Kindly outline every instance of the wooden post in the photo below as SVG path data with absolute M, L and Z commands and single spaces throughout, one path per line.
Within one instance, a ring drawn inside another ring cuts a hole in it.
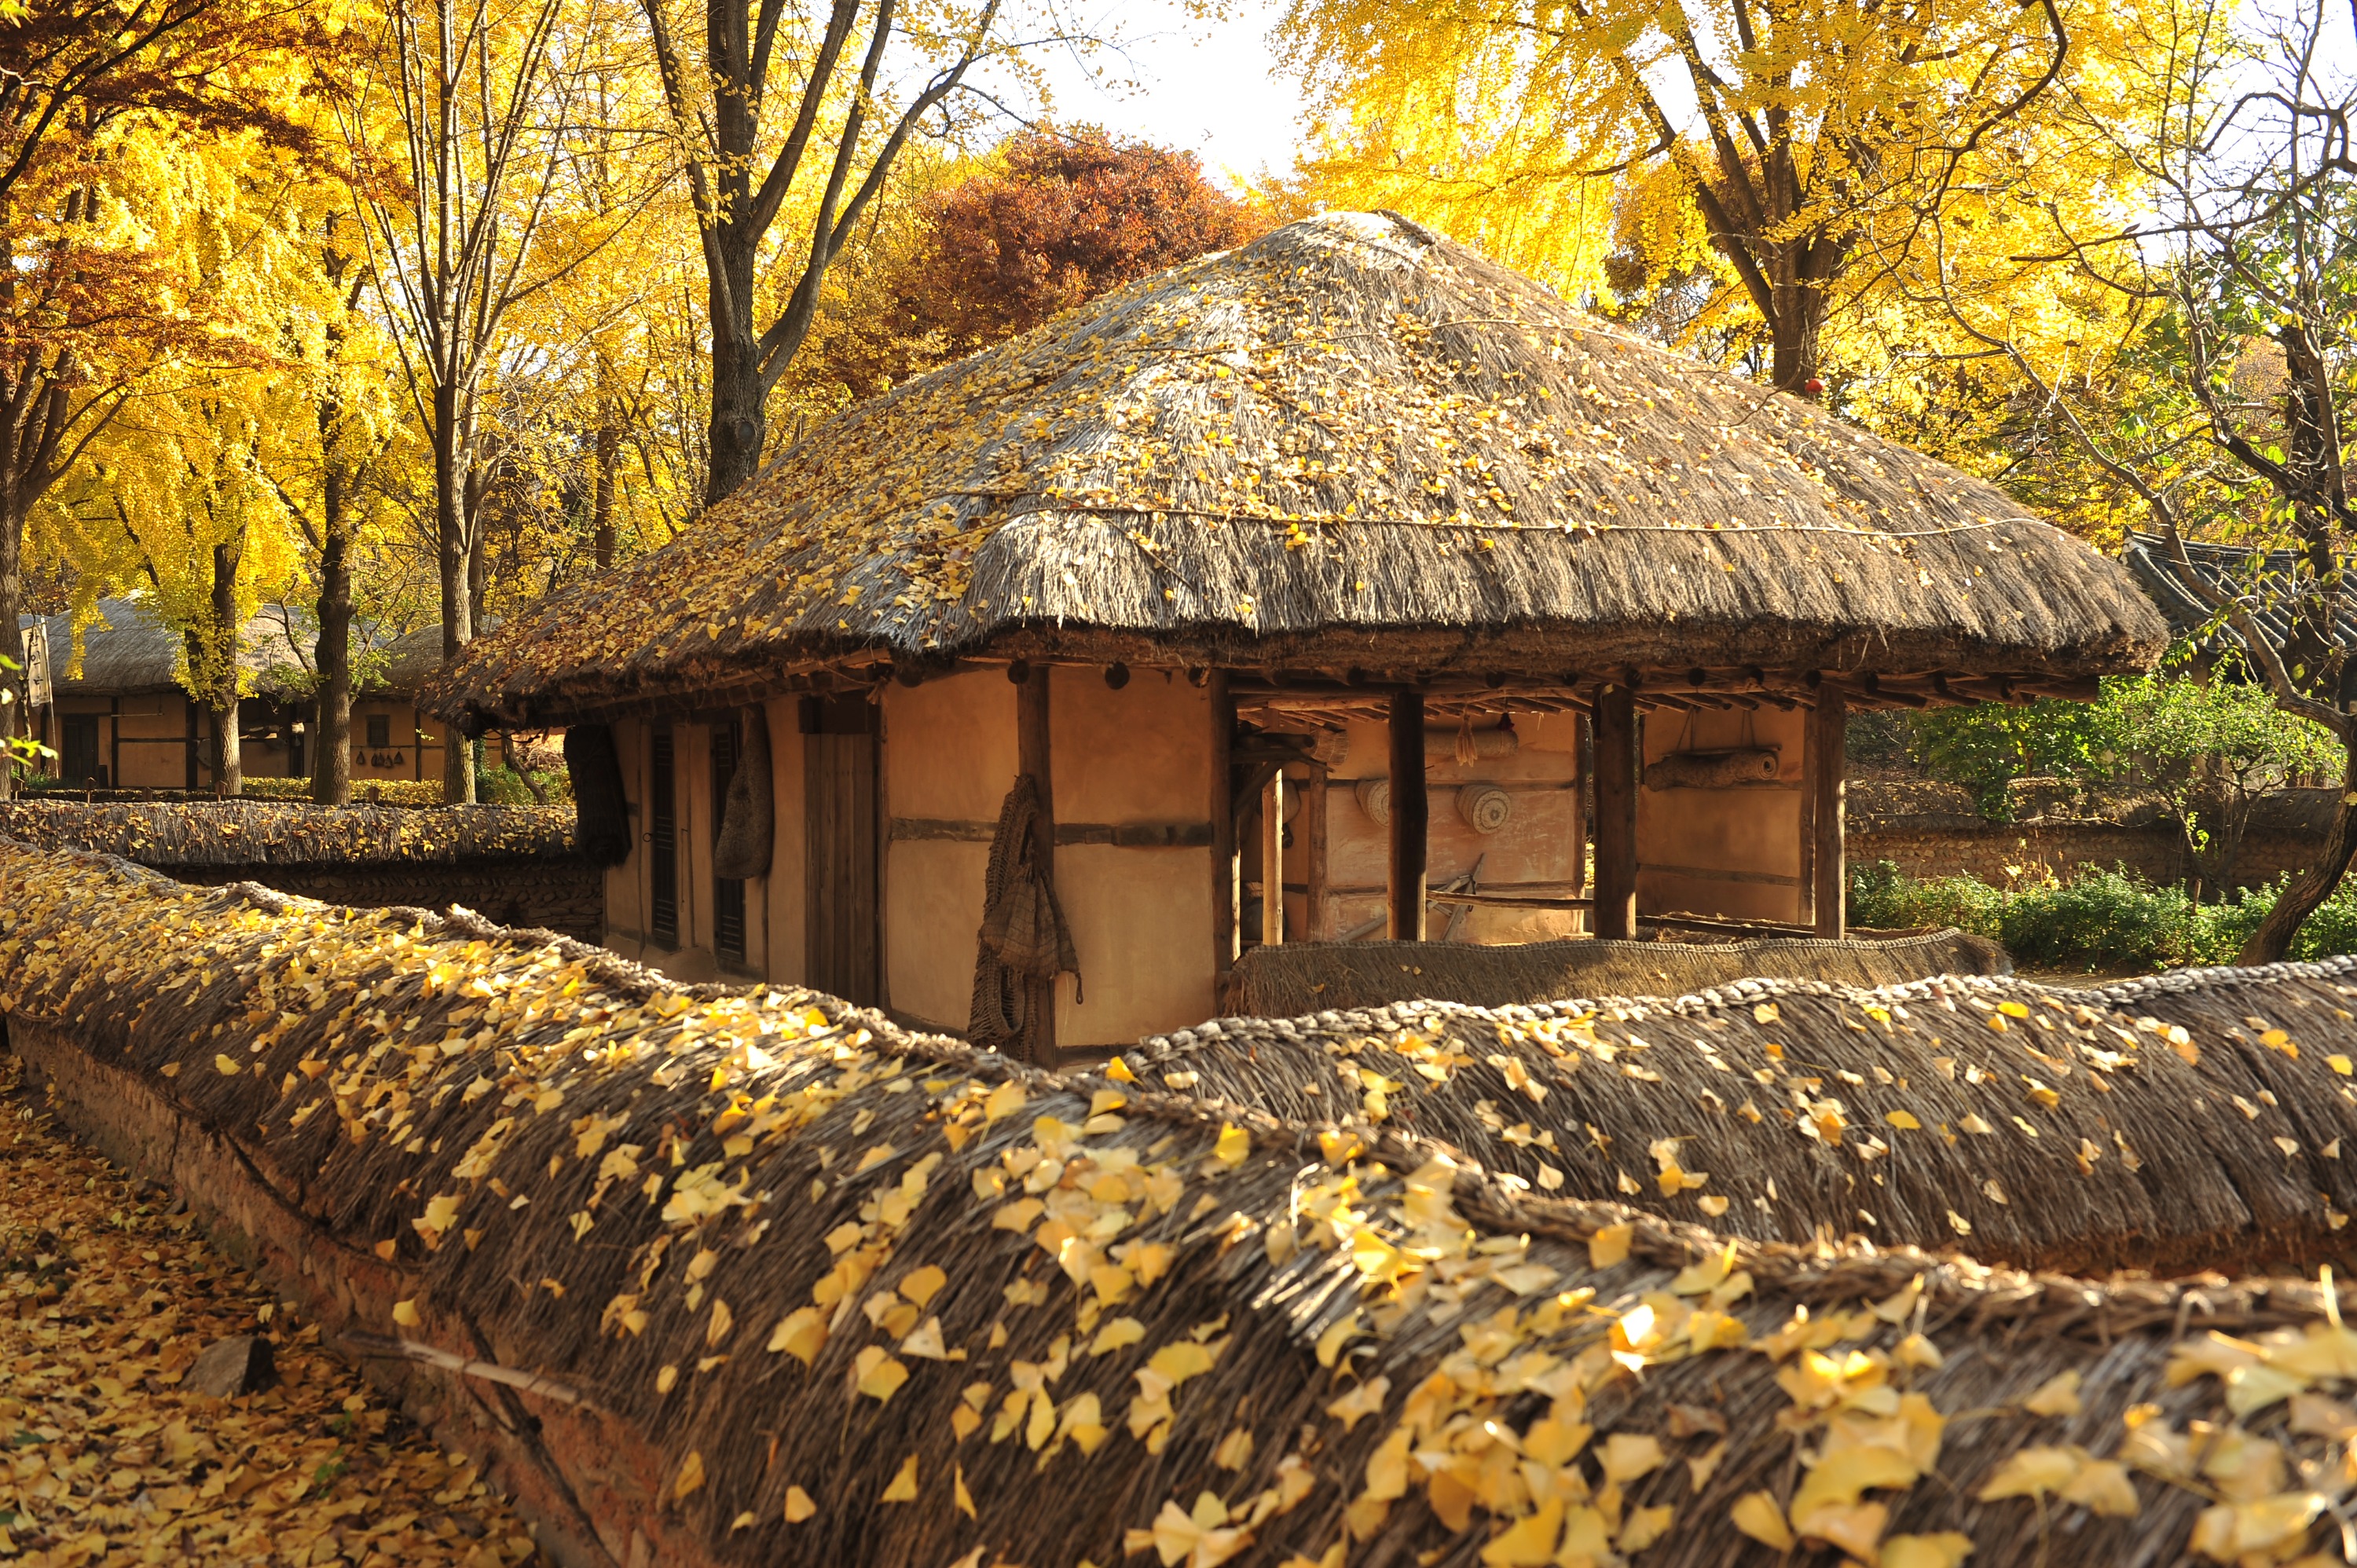
M 1617 684 L 1603 688 L 1597 698 L 1594 714 L 1596 822 L 1594 934 L 1599 939 L 1628 940 L 1635 936 L 1637 867 L 1636 825 L 1638 777 L 1636 699 L 1633 689 Z
M 1392 693 L 1389 706 L 1389 854 L 1387 893 L 1387 932 L 1392 940 L 1426 940 L 1426 886 L 1428 804 L 1426 777 L 1425 696 L 1420 689 L 1406 689 Z
M 1303 836 L 1307 898 L 1303 936 L 1310 941 L 1328 940 L 1326 915 L 1328 838 L 1328 771 L 1323 765 L 1314 765 L 1304 788 L 1300 814 L 1307 829 Z
M 1236 715 L 1226 671 L 1211 671 L 1207 677 L 1210 712 L 1210 819 L 1212 833 L 1211 858 L 1215 995 L 1224 996 L 1232 967 L 1240 954 L 1240 875 L 1235 827 L 1232 757 Z
M 1280 946 L 1285 939 L 1284 881 L 1284 809 L 1286 780 L 1280 767 L 1265 788 L 1263 797 L 1263 876 L 1262 881 L 1263 945 Z
M 1845 798 L 1846 794 L 1846 698 L 1837 692 L 1821 689 L 1809 718 L 1808 746 L 1811 768 L 1811 899 L 1814 929 L 1820 938 L 1841 940 L 1846 935 Z
M 1018 767 L 1034 780 L 1041 804 L 1033 845 L 1034 862 L 1049 889 L 1056 887 L 1054 870 L 1055 824 L 1049 714 L 1050 690 L 1049 667 L 1043 663 L 1031 666 L 1024 682 L 1017 688 Z M 1031 1022 L 1028 1059 L 1049 1066 L 1057 1064 L 1055 981 L 1032 982 L 1025 1012 Z

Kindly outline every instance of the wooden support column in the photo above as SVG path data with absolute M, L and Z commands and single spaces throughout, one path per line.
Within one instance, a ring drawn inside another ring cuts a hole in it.
M 1328 940 L 1325 907 L 1327 897 L 1328 824 L 1327 821 L 1329 778 L 1324 765 L 1314 766 L 1303 789 L 1299 817 L 1307 830 L 1301 834 L 1307 893 L 1303 939 L 1318 942 Z
M 1284 813 L 1286 780 L 1281 768 L 1272 775 L 1263 792 L 1262 876 L 1263 945 L 1280 946 L 1285 940 L 1284 876 Z
M 1425 698 L 1421 689 L 1394 691 L 1389 703 L 1389 856 L 1387 891 L 1387 932 L 1392 940 L 1426 940 L 1426 886 L 1428 805 L 1426 774 Z
M 1050 690 L 1049 669 L 1045 663 L 1033 665 L 1017 689 L 1018 765 L 1022 772 L 1034 779 L 1040 803 L 1033 846 L 1034 862 L 1050 890 L 1057 886 L 1054 873 L 1055 822 L 1049 714 Z M 1030 982 L 1026 1014 L 1031 1022 L 1029 1060 L 1050 1067 L 1057 1064 L 1055 981 Z
M 1600 690 L 1594 709 L 1596 832 L 1595 854 L 1594 935 L 1602 940 L 1630 940 L 1636 934 L 1637 854 L 1638 724 L 1634 690 L 1617 684 Z
M 1212 831 L 1211 860 L 1215 994 L 1224 997 L 1232 968 L 1241 953 L 1241 880 L 1233 797 L 1232 754 L 1236 714 L 1226 671 L 1211 671 L 1207 677 L 1210 714 L 1210 820 Z
M 1809 717 L 1808 751 L 1811 767 L 1811 897 L 1813 926 L 1819 938 L 1840 940 L 1846 936 L 1846 698 L 1831 689 L 1821 689 Z

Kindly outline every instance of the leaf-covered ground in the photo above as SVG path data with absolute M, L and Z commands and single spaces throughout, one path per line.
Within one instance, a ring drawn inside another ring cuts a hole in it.
M 0 1055 L 0 1563 L 10 1568 L 137 1563 L 440 1564 L 506 1568 L 533 1556 L 528 1529 L 464 1459 L 448 1456 L 386 1404 L 261 1284 L 211 1248 L 167 1191 L 141 1185 L 55 1127 L 29 1094 L 17 1093 L 17 1064 Z M 274 1342 L 278 1383 L 257 1393 L 220 1401 L 181 1388 L 182 1376 L 206 1345 L 233 1334 L 264 1334 Z

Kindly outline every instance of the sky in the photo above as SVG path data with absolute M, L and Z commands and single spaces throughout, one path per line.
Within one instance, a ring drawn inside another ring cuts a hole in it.
M 1099 76 L 1132 85 L 1109 89 L 1069 57 L 1045 59 L 1060 123 L 1098 123 L 1120 134 L 1197 152 L 1209 174 L 1234 189 L 1266 170 L 1289 168 L 1302 135 L 1297 118 L 1302 96 L 1299 85 L 1281 72 L 1266 39 L 1282 6 L 1268 0 L 1232 0 L 1217 21 L 1195 20 L 1175 0 L 1107 0 L 1086 22 L 1100 35 L 1119 35 L 1127 47 L 1099 57 Z

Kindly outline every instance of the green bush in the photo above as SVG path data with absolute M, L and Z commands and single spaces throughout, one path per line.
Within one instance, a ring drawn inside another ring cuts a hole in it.
M 1854 869 L 1849 907 L 1851 922 L 1865 927 L 1952 926 L 2001 941 L 2018 961 L 2043 967 L 2173 967 L 2230 963 L 2280 893 L 2280 885 L 2244 891 L 2234 902 L 2200 904 L 2179 887 L 2153 886 L 2126 872 L 2085 870 L 2070 880 L 2001 890 L 1968 876 L 1919 879 L 1903 876 L 1892 862 L 1881 861 Z M 2357 883 L 2346 882 L 2305 923 L 2291 955 L 2305 959 L 2357 951 Z

